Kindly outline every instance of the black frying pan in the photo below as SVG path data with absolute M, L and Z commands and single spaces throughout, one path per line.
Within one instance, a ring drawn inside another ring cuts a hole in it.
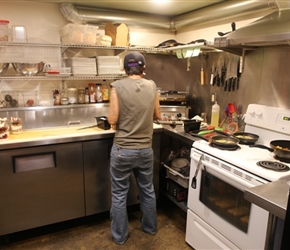
M 204 136 L 193 133 L 190 133 L 192 136 L 200 138 L 209 142 L 210 144 L 219 148 L 226 149 L 234 149 L 238 148 L 238 146 L 239 140 L 236 138 L 223 135 L 211 136 L 213 137 L 208 138 L 204 137 Z
M 214 131 L 221 134 L 222 134 L 226 136 L 233 137 L 237 139 L 238 139 L 240 144 L 248 145 L 252 145 L 256 143 L 258 141 L 259 137 L 258 135 L 246 132 L 237 132 L 233 134 L 232 135 L 222 131 L 216 130 Z
M 250 145 L 254 144 L 258 141 L 259 137 L 258 135 L 246 132 L 237 132 L 233 134 L 234 137 L 238 139 L 239 139 L 240 144 Z
M 264 145 L 257 144 L 253 145 L 250 145 L 250 147 L 254 147 L 263 148 L 269 150 L 269 151 L 274 153 L 278 160 L 289 162 L 290 162 L 290 141 L 288 140 L 275 140 L 270 142 L 270 147 L 268 147 Z
M 287 162 L 290 161 L 290 141 L 288 140 L 273 140 L 275 141 L 271 141 L 270 144 L 271 148 L 274 150 L 274 154 L 280 159 L 286 160 Z

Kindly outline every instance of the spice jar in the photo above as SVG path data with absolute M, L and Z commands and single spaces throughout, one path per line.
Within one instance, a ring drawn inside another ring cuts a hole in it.
M 61 100 L 61 105 L 68 105 L 69 104 L 69 100 L 68 97 L 62 97 Z
M 67 96 L 69 100 L 69 104 L 76 104 L 77 102 L 78 95 L 78 91 L 77 88 L 68 88 L 67 91 Z
M 85 102 L 85 89 L 83 88 L 79 89 L 78 90 L 78 103 L 80 104 L 84 104 Z
M 103 101 L 102 86 L 101 84 L 96 84 L 96 102 L 101 103 Z

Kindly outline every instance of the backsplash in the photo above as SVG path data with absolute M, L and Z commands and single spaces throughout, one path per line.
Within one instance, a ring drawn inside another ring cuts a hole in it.
M 93 104 L 73 105 L 69 105 L 46 107 L 14 108 L 8 109 L 0 109 L 0 118 L 7 117 L 10 121 L 10 117 L 17 117 L 22 119 L 23 126 L 23 130 L 39 129 L 43 129 L 59 127 L 87 126 L 97 124 L 95 116 L 108 116 L 109 104 L 101 104 Z

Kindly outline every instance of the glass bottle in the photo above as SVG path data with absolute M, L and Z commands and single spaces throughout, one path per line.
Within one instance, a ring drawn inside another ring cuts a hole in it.
M 96 101 L 97 103 L 101 103 L 103 101 L 102 86 L 101 84 L 96 84 Z
M 108 102 L 109 100 L 109 88 L 107 83 L 105 82 L 102 86 L 102 101 L 104 102 Z
M 85 102 L 85 89 L 83 88 L 79 89 L 78 90 L 78 104 L 84 104 Z

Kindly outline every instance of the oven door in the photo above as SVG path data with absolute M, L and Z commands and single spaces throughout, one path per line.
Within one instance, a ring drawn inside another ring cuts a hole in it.
M 196 249 L 231 249 L 235 248 L 246 249 L 264 249 L 266 237 L 269 212 L 251 203 L 244 199 L 244 189 L 262 184 L 266 182 L 262 179 L 211 156 L 196 149 L 192 149 L 191 156 L 191 163 L 189 184 L 188 205 L 186 236 L 186 241 Z

